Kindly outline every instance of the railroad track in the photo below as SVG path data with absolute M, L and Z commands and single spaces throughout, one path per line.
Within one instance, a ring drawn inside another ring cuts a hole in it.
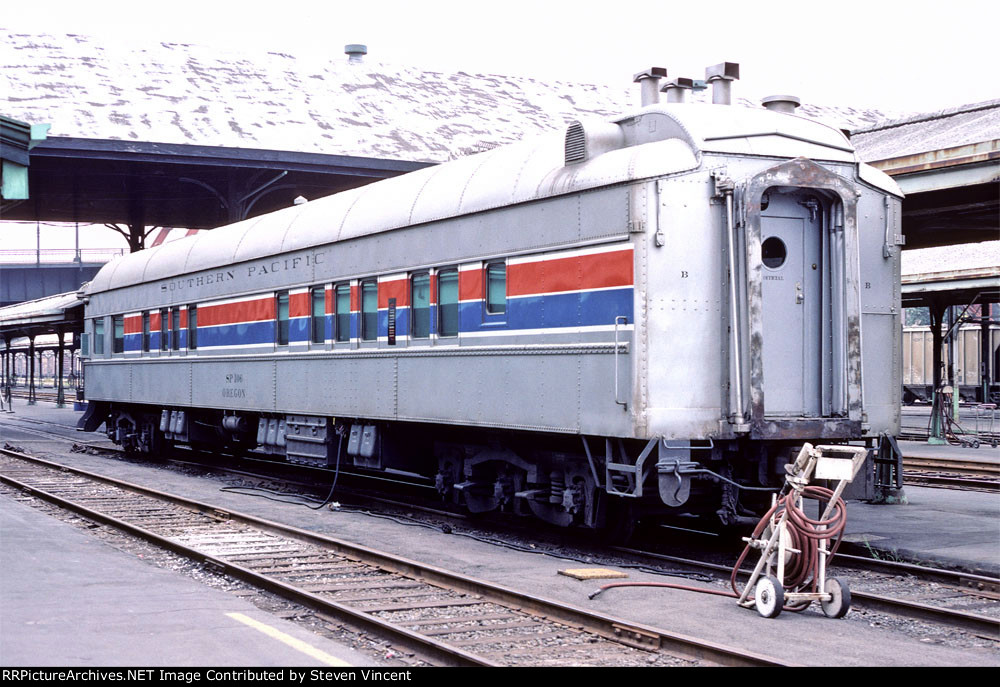
M 4 449 L 0 453 L 0 478 L 8 485 L 201 562 L 224 573 L 381 636 L 435 665 L 537 666 L 542 665 L 696 665 L 704 663 L 732 666 L 788 665 L 783 661 L 613 618 L 578 607 L 558 603 L 353 544 L 26 456 Z
M 951 444 L 957 446 L 963 445 L 962 442 L 970 443 L 974 441 L 979 443 L 974 447 L 985 448 L 992 447 L 993 442 L 1000 442 L 1000 433 L 983 431 L 976 433 L 972 432 L 967 434 L 959 433 L 955 434 L 955 438 Z M 929 429 L 925 428 L 902 427 L 896 439 L 902 440 L 919 441 L 926 441 L 930 435 Z
M 929 458 L 909 456 L 904 456 L 903 461 L 904 472 L 908 470 L 943 472 L 961 475 L 968 475 L 980 477 L 1000 478 L 1000 463 L 992 463 L 980 461 L 961 460 L 941 458 Z
M 35 395 L 36 400 L 41 401 L 55 402 L 58 397 L 58 391 L 52 388 L 48 388 L 44 390 L 36 388 Z M 11 394 L 12 398 L 21 399 L 29 399 L 29 391 L 25 389 L 12 389 Z M 68 402 L 72 402 L 76 397 L 76 389 L 64 389 L 64 399 Z
M 974 490 L 993 492 L 1000 491 L 1000 463 L 993 463 L 978 461 L 920 457 L 909 456 L 903 458 L 903 473 L 905 483 L 922 486 L 942 487 L 955 489 Z
M 922 602 L 880 594 L 870 593 L 851 588 L 855 606 L 961 629 L 991 638 L 1000 638 L 1000 623 L 993 618 Z M 840 568 L 850 568 L 860 570 L 877 570 L 891 576 L 906 575 L 945 586 L 944 594 L 950 589 L 959 591 L 959 598 L 981 592 L 987 597 L 1000 600 L 1000 580 L 957 572 L 933 569 L 909 564 L 878 560 L 838 553 L 835 564 Z M 636 556 L 638 560 L 656 560 L 677 563 L 728 578 L 731 568 L 726 566 L 631 549 L 616 547 L 617 551 Z M 247 473 L 217 466 L 206 466 L 210 469 L 239 475 Z M 434 516 L 458 518 L 456 514 L 434 510 Z M 262 479 L 273 479 L 274 475 L 249 474 L 249 476 Z M 57 439 L 57 435 L 38 430 L 37 432 Z M 379 497 L 367 495 L 365 499 L 384 500 Z M 415 504 L 410 503 L 406 508 L 420 510 Z M 96 446 L 101 451 L 118 449 Z M 972 467 L 982 467 L 984 463 L 974 463 Z
M 965 490 L 992 492 L 1000 492 L 1000 480 L 994 479 L 978 479 L 971 477 L 964 477 L 948 475 L 909 472 L 904 475 L 904 483 L 916 486 L 925 486 Z

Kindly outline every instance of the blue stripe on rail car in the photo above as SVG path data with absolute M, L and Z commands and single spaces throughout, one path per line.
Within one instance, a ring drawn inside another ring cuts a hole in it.
M 627 288 L 552 294 L 511 298 L 507 302 L 507 323 L 509 329 L 535 329 L 603 325 L 613 325 L 617 316 L 626 316 L 631 323 L 633 310 L 633 291 L 631 287 Z
M 410 332 L 409 319 L 409 307 L 400 307 L 396 309 L 396 337 L 408 336 Z M 380 310 L 378 313 L 378 336 L 383 338 L 388 336 L 388 310 Z
M 290 318 L 289 323 L 289 343 L 302 343 L 311 341 L 311 317 L 306 316 Z
M 480 301 L 460 302 L 459 313 L 460 332 L 482 331 L 485 323 L 490 329 L 498 326 L 493 322 L 498 319 L 505 321 L 505 330 L 527 330 L 602 325 L 613 325 L 617 316 L 625 316 L 629 322 L 633 322 L 633 287 L 626 287 L 619 289 L 611 289 L 508 298 L 504 316 L 486 315 L 484 302 Z
M 220 325 L 208 327 L 199 327 L 198 333 L 199 339 L 199 348 L 230 347 L 245 345 L 275 343 L 275 321 L 271 320 L 227 325 Z

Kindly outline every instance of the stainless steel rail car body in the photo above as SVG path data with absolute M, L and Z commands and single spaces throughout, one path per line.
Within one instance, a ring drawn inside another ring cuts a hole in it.
M 363 469 L 408 471 L 435 479 L 439 490 L 476 511 L 505 508 L 562 524 L 601 525 L 613 504 L 735 516 L 754 500 L 740 487 L 772 485 L 787 453 L 804 440 L 839 441 L 899 432 L 899 304 L 900 190 L 887 176 L 859 162 L 842 132 L 796 115 L 719 105 L 655 104 L 610 121 L 574 122 L 563 133 L 489 151 L 249 220 L 125 257 L 106 266 L 86 289 L 90 349 L 85 371 L 90 426 L 106 420 L 110 436 L 138 450 L 151 451 L 163 441 L 255 447 L 305 463 L 332 465 L 343 459 Z

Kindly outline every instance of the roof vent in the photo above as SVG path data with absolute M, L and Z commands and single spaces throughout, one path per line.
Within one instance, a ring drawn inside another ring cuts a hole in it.
M 666 68 L 656 67 L 652 67 L 633 76 L 633 82 L 640 83 L 641 89 L 641 106 L 653 105 L 659 102 L 659 92 L 658 83 L 661 78 L 666 78 L 667 72 Z
M 667 103 L 686 102 L 686 97 L 687 91 L 693 89 L 695 84 L 694 80 L 682 77 L 673 80 L 664 85 L 660 91 L 667 94 Z
M 345 46 L 344 51 L 349 57 L 349 63 L 360 63 L 363 61 L 363 57 L 367 54 L 367 46 L 362 44 L 349 44 Z
M 565 165 L 580 163 L 593 158 L 603 153 L 623 147 L 625 142 L 624 133 L 618 125 L 612 122 L 598 121 L 589 122 L 573 121 L 567 128 L 565 136 Z
M 565 164 L 567 165 L 584 161 L 586 158 L 586 134 L 582 123 L 574 120 L 566 130 L 565 143 Z
M 731 105 L 731 82 L 739 79 L 739 63 L 733 63 L 725 62 L 706 68 L 705 73 L 705 80 L 712 85 L 713 95 L 713 104 Z
M 761 102 L 762 106 L 771 111 L 779 112 L 783 113 L 794 114 L 795 109 L 801 105 L 801 101 L 798 97 L 789 95 L 774 95 L 763 98 Z

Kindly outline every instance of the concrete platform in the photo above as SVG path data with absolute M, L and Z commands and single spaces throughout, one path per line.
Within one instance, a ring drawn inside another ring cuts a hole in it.
M 151 566 L 27 505 L 7 498 L 0 499 L 0 663 L 4 666 L 252 666 L 273 667 L 298 665 L 325 666 L 371 665 L 371 659 L 260 610 L 248 602 L 174 572 Z
M 848 503 L 848 519 L 844 541 L 855 545 L 855 550 L 841 549 L 846 552 L 862 554 L 867 551 L 884 559 L 919 563 L 996 577 L 1000 575 L 1000 494 L 909 486 L 904 486 L 906 504 L 878 505 L 852 501 Z
M 761 653 L 812 666 L 1000 666 L 1000 650 L 949 646 L 946 639 L 927 642 L 853 610 L 844 620 L 828 620 L 818 609 L 767 620 L 727 599 L 677 590 L 638 588 L 613 590 L 590 601 L 587 597 L 600 582 L 575 580 L 559 573 L 559 569 L 581 567 L 580 562 L 506 549 L 468 537 L 421 527 L 410 527 L 350 510 L 313 510 L 220 490 L 218 481 L 144 465 L 75 453 L 66 463 L 181 495 L 406 556 L 517 588 L 527 588 L 542 595 L 688 635 L 741 646 Z M 886 554 L 907 552 L 932 561 L 940 556 L 974 569 L 1000 569 L 1000 495 L 906 487 L 909 505 L 877 506 L 853 503 L 849 504 L 848 535 L 867 539 L 871 547 Z M 17 405 L 21 420 L 13 421 L 0 416 L 0 446 L 5 441 L 46 448 L 46 438 L 26 433 L 25 429 L 46 427 L 23 422 L 24 417 L 74 424 L 80 413 L 41 404 L 29 410 Z M 0 621 L 0 661 L 9 666 L 6 649 L 8 641 L 7 601 L 1 596 L 4 607 Z M 631 581 L 687 582 L 628 569 Z M 72 565 L 62 569 L 65 589 L 72 589 L 80 579 Z M 44 607 L 48 602 L 43 585 L 36 585 L 36 603 Z M 60 664 L 70 660 L 95 661 L 88 655 L 61 655 Z M 30 589 L 22 588 L 24 609 L 31 609 Z M 0 563 L 7 570 L 8 546 L 4 540 Z M 264 654 L 247 651 L 248 660 L 255 665 Z M 10 499 L 0 499 L 0 510 L 8 511 Z M 103 641 L 112 645 L 122 636 L 113 634 Z M 111 655 L 106 651 L 94 665 L 99 665 Z M 349 505 L 351 495 L 344 493 L 339 499 Z M 169 658 L 148 659 L 143 662 L 173 661 Z M 110 587 L 128 582 L 116 577 Z M 970 451 L 989 458 L 982 448 Z M 822 636 L 823 642 L 802 640 Z M 743 543 L 734 541 L 734 553 Z

